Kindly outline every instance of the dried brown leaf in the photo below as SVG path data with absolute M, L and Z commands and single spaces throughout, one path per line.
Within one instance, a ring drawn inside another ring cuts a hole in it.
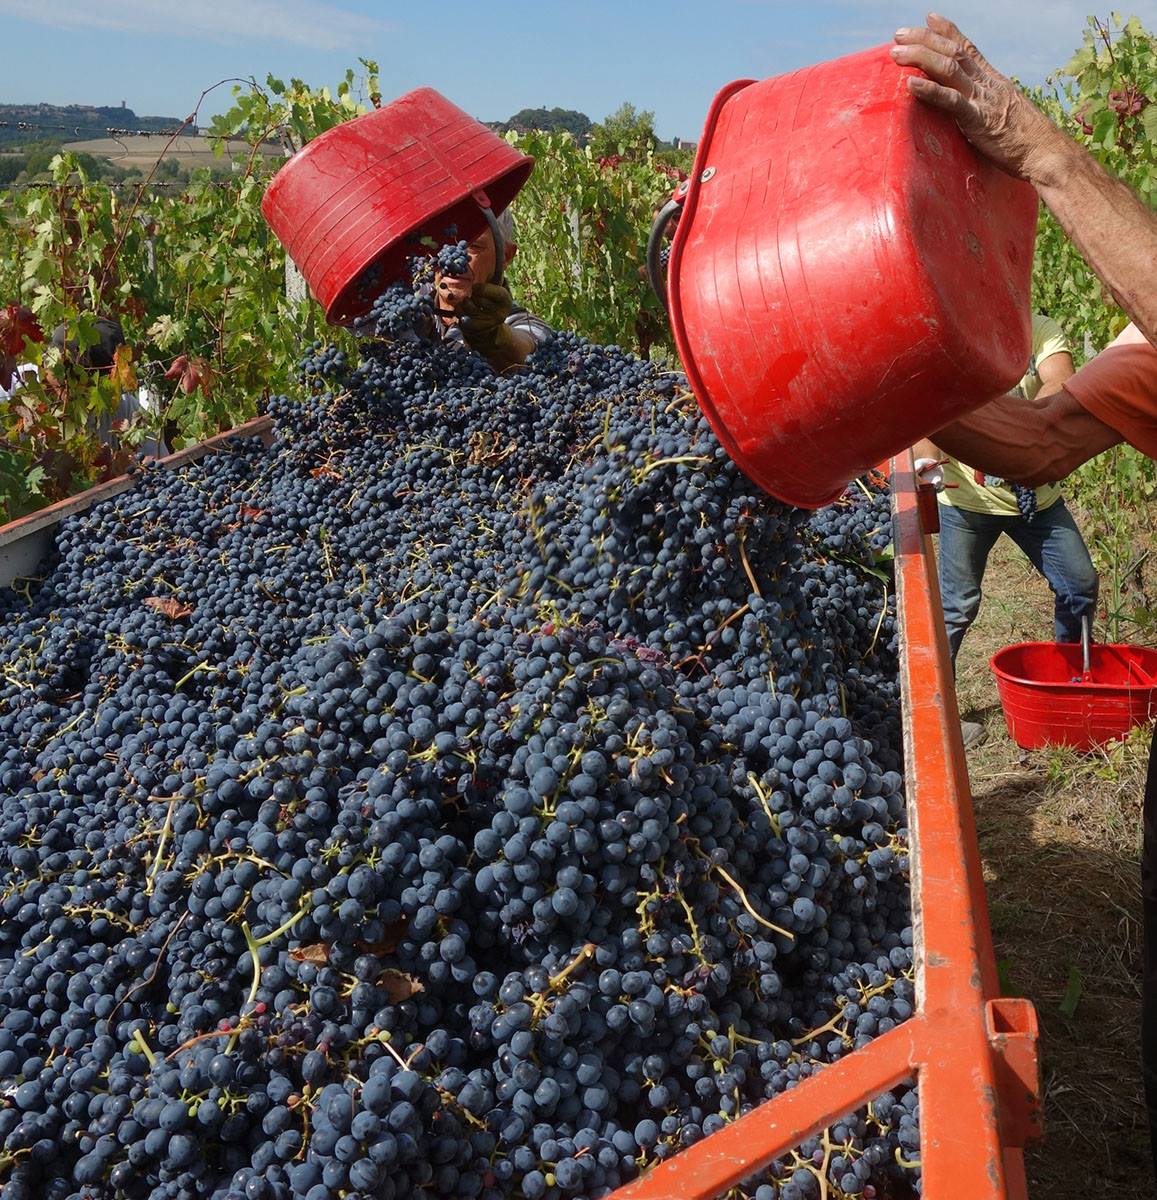
M 386 993 L 390 1003 L 400 1003 L 424 991 L 424 985 L 418 980 L 402 972 L 394 970 L 386 970 L 376 982 Z
M 328 965 L 328 948 L 323 942 L 309 945 L 297 947 L 289 950 L 289 956 L 298 962 L 306 962 L 319 966 Z
M 176 620 L 189 616 L 193 611 L 192 607 L 176 599 L 164 597 L 151 596 L 146 598 L 143 602 L 146 606 L 153 608 L 172 620 Z
M 375 943 L 358 942 L 357 947 L 361 953 L 381 957 L 394 953 L 407 928 L 407 922 L 404 918 L 385 926 L 384 937 Z

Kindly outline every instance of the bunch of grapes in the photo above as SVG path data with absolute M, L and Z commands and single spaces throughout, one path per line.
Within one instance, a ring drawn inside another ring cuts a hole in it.
M 437 270 L 444 275 L 463 276 L 468 275 L 470 270 L 468 244 L 464 239 L 453 243 L 448 243 L 439 250 L 436 256 Z
M 420 341 L 421 298 L 401 287 L 378 300 L 361 356 L 310 346 L 295 396 L 272 399 L 273 448 L 242 442 L 179 470 L 143 469 L 133 489 L 64 522 L 35 582 L 0 594 L 0 1189 L 3 1200 L 388 1200 L 392 1197 L 598 1197 L 910 1017 L 914 993 L 895 616 L 879 574 L 889 534 L 887 488 L 867 480 L 813 515 L 765 496 L 726 458 L 678 374 L 574 336 L 558 335 L 518 373 L 498 376 L 465 349 Z M 899 1088 L 763 1170 L 741 1193 L 762 1200 L 910 1197 L 919 1187 L 916 1094 Z
M 1033 521 L 1037 513 L 1037 497 L 1035 489 L 1011 482 L 1009 486 L 1013 493 L 1021 515 L 1029 524 Z

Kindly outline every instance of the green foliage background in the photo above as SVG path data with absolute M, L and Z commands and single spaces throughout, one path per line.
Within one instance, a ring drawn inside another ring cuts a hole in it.
M 62 321 L 82 347 L 94 340 L 94 315 L 117 314 L 133 351 L 132 380 L 143 383 L 159 404 L 155 416 L 120 434 L 126 453 L 148 433 L 163 430 L 172 449 L 199 441 L 253 416 L 266 396 L 286 391 L 305 347 L 323 325 L 315 304 L 286 299 L 284 252 L 261 216 L 260 203 L 271 167 L 255 147 L 275 137 L 291 152 L 331 127 L 381 103 L 376 64 L 363 60 L 360 77 L 351 70 L 332 92 L 294 79 L 236 88 L 234 106 L 210 126 L 212 136 L 246 140 L 254 151 L 235 160 L 227 177 L 201 172 L 182 190 L 152 186 L 169 175 L 163 152 L 148 180 L 128 187 L 93 178 L 85 162 L 70 154 L 54 154 L 43 183 L 0 192 L 0 307 L 16 302 L 31 306 L 46 334 Z M 537 170 L 518 203 L 519 253 L 510 276 L 520 299 L 559 328 L 575 329 L 596 340 L 646 351 L 654 344 L 670 349 L 669 336 L 640 270 L 654 207 L 668 195 L 679 172 L 643 147 L 628 144 L 614 162 L 603 161 L 564 132 L 507 135 L 537 159 Z M 122 467 L 126 457 L 103 454 L 95 434 L 96 417 L 115 408 L 120 379 L 76 380 L 63 398 L 37 382 L 20 390 L 18 402 L 0 407 L 0 523 L 63 497 Z M 164 373 L 179 355 L 194 361 L 203 381 L 191 394 Z M 29 342 L 21 359 L 52 368 L 52 352 Z M 347 333 L 322 328 L 326 337 L 347 338 Z

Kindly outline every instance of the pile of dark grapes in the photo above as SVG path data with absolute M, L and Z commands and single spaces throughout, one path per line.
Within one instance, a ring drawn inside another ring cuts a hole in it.
M 817 514 L 790 509 L 762 494 L 728 461 L 679 377 L 619 351 L 560 334 L 521 371 L 497 377 L 473 354 L 400 335 L 423 307 L 402 289 L 374 307 L 380 335 L 357 357 L 315 346 L 303 362 L 301 394 L 272 401 L 273 449 L 245 441 L 179 470 L 144 469 L 134 489 L 64 522 L 37 579 L 0 594 L 0 1195 L 5 1200 L 388 1200 L 405 1197 L 595 1197 L 610 1191 L 906 1019 L 915 1000 L 894 618 L 885 581 L 890 501 L 881 481 L 864 480 Z M 894 1200 L 919 1191 L 916 1094 L 899 1088 L 778 1160 L 740 1191 L 759 1200 Z

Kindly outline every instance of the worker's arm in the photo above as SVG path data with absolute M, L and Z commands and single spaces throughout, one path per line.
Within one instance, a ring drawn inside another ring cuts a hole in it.
M 1157 345 L 1157 236 L 1157 218 L 1124 183 L 1110 176 L 1088 152 L 1057 128 L 1012 82 L 995 70 L 949 20 L 931 14 L 927 26 L 898 30 L 892 55 L 899 64 L 920 68 L 927 77 L 911 76 L 907 85 L 914 96 L 951 114 L 976 148 L 1004 169 L 1031 182 L 1091 267 L 1152 344 Z
M 536 346 L 534 336 L 526 330 L 508 324 L 507 319 L 513 310 L 513 300 L 506 286 L 489 282 L 473 283 L 469 277 L 444 276 L 438 282 L 439 302 L 456 313 L 465 343 L 483 357 L 496 373 L 523 364 Z
M 537 344 L 533 336 L 524 329 L 507 324 L 505 328 L 510 332 L 509 346 L 504 347 L 505 353 L 500 350 L 487 358 L 494 370 L 499 372 L 510 367 L 523 364 L 529 356 L 536 348 Z
M 1037 373 L 1041 381 L 1038 397 L 1050 395 L 1061 389 L 1066 380 L 1076 373 L 1071 354 L 1067 351 L 1055 351 L 1037 364 Z
M 1032 401 L 1014 395 L 998 398 L 935 433 L 935 444 L 950 454 L 988 474 L 1033 487 L 1063 479 L 1084 462 L 1124 440 L 1118 432 L 1087 412 L 1061 384 L 1058 390 L 1045 395 L 1044 390 Z

